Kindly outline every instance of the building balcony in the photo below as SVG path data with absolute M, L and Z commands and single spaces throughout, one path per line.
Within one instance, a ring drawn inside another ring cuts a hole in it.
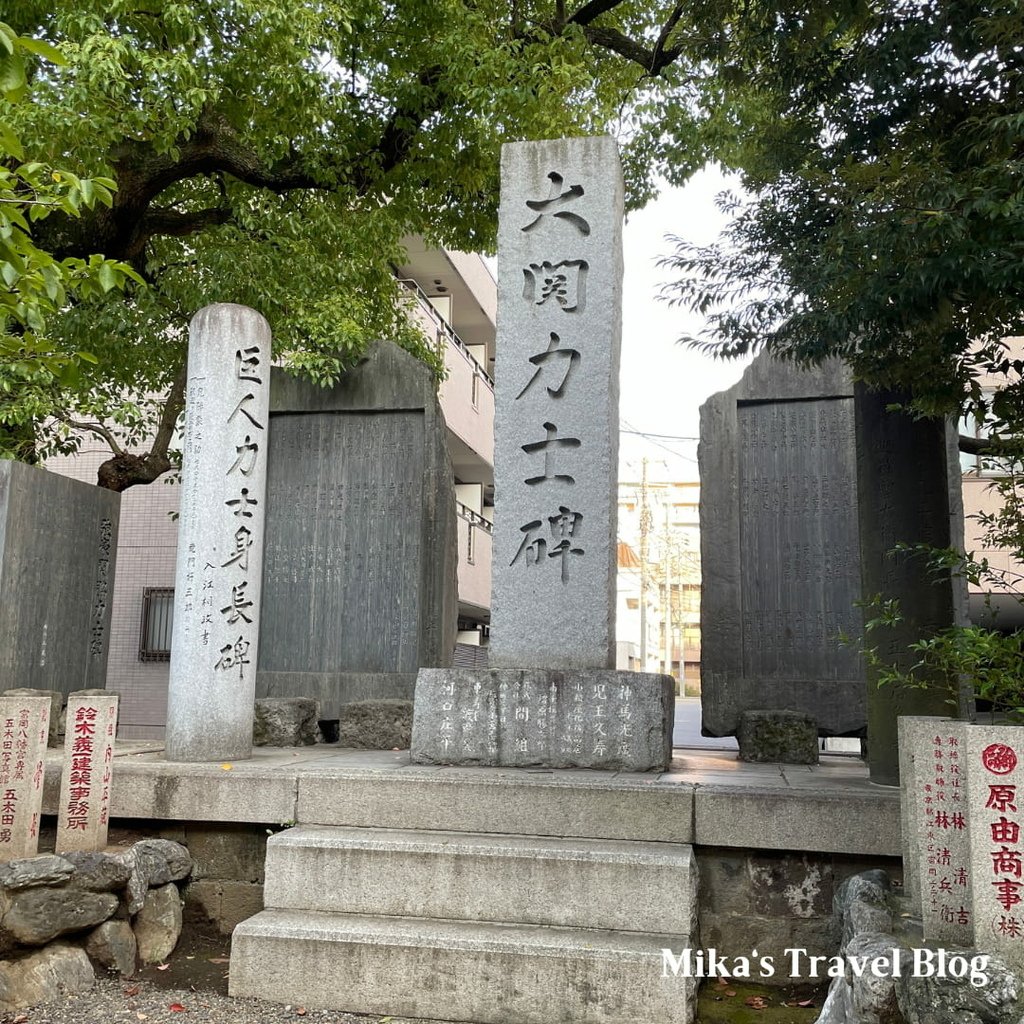
M 464 614 L 483 613 L 490 609 L 492 545 L 492 525 L 487 519 L 460 502 L 456 502 L 458 534 L 458 592 L 460 611 Z

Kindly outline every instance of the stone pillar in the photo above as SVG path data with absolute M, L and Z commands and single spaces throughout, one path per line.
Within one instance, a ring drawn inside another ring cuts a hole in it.
M 623 183 L 616 145 L 609 137 L 595 137 L 509 144 L 503 147 L 499 238 L 497 380 L 495 423 L 495 499 L 492 623 L 489 663 L 492 668 L 598 669 L 615 667 L 615 618 L 618 418 L 618 384 L 621 310 Z
M 870 391 L 858 383 L 855 394 L 859 527 L 863 594 L 898 599 L 903 621 L 867 636 L 868 645 L 876 648 L 882 662 L 906 671 L 918 660 L 909 646 L 921 638 L 963 621 L 966 605 L 963 582 L 947 574 L 939 580 L 928 572 L 924 556 L 893 552 L 898 544 L 963 548 L 961 483 L 952 427 L 942 419 L 919 419 L 887 409 L 894 404 L 906 404 L 910 397 L 892 392 Z M 899 784 L 897 719 L 901 716 L 962 716 L 967 710 L 960 680 L 935 677 L 928 688 L 878 687 L 879 668 L 868 665 L 867 688 L 868 761 L 872 781 L 885 785 Z
M 215 304 L 198 311 L 190 326 L 185 432 L 165 755 L 169 761 L 196 762 L 245 759 L 251 756 L 263 549 L 271 334 L 265 319 L 252 309 L 235 304 Z
M 0 698 L 0 863 L 34 856 L 38 849 L 48 731 L 51 709 L 50 698 L 37 696 L 7 695 Z

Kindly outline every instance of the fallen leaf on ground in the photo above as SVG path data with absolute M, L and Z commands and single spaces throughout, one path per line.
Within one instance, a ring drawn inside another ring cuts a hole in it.
M 148 1019 L 148 1015 L 138 1010 L 136 1015 L 138 1020 L 143 1021 Z
M 744 1004 L 754 1009 L 765 1009 L 768 1005 L 767 1001 L 762 996 L 749 996 L 744 1000 Z
M 732 989 L 725 989 L 725 995 L 729 997 L 733 997 L 737 994 L 736 990 Z
M 186 1007 L 180 1003 L 176 1002 L 169 1005 L 168 1009 L 172 1012 L 186 1012 Z
M 214 958 L 209 958 L 207 961 L 213 964 L 222 964 L 230 962 L 230 958 L 226 957 L 218 957 Z
M 233 770 L 234 765 L 229 763 L 225 763 L 220 765 L 220 769 L 227 771 Z
M 306 1008 L 302 1007 L 298 1007 L 296 1010 L 296 1015 L 303 1016 L 307 1014 Z
M 720 977 L 717 980 L 717 985 L 721 988 L 725 988 L 728 986 L 728 982 L 724 978 Z
M 161 971 L 166 971 L 171 967 L 170 963 L 164 963 L 156 966 L 156 970 Z
M 815 1005 L 813 1000 L 807 999 L 809 1000 L 798 1001 L 797 1006 L 806 1008 L 813 1007 Z
M 126 987 L 123 991 L 124 995 L 129 996 L 134 996 L 139 994 L 140 989 L 140 985 L 132 985 L 134 986 Z

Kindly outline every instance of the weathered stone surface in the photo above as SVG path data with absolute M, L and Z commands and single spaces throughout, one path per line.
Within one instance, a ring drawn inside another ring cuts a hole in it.
M 283 747 L 313 745 L 318 741 L 319 702 L 310 698 L 290 697 L 286 698 L 264 698 L 256 700 L 253 727 L 253 745 Z
M 884 886 L 881 878 L 876 876 L 884 874 L 878 871 L 875 877 L 869 877 L 868 873 L 857 874 L 846 879 L 837 887 L 833 902 L 833 911 L 841 931 L 841 951 L 845 951 L 849 944 L 859 935 L 868 934 L 889 933 L 892 929 L 893 917 L 887 897 L 887 877 Z
M 267 836 L 263 828 L 220 824 L 210 827 L 199 824 L 190 824 L 187 835 L 188 851 L 193 860 L 192 879 L 218 878 L 262 883 L 264 876 L 264 866 Z
M 134 930 L 138 946 L 138 956 L 143 964 L 161 963 L 169 957 L 176 945 L 181 932 L 182 922 L 182 911 L 181 898 L 176 885 L 172 883 L 151 890 L 147 895 L 144 904 L 134 921 Z
M 972 828 L 967 797 L 966 723 L 943 718 L 902 716 L 899 723 L 901 807 L 904 843 L 904 887 L 922 921 L 924 940 L 946 946 L 968 946 L 975 940 L 971 918 L 972 886 L 970 852 Z
M 126 977 L 132 976 L 136 970 L 137 941 L 131 926 L 126 920 L 111 920 L 103 923 L 90 933 L 85 943 L 85 950 L 90 958 L 109 970 L 114 971 Z
M 0 962 L 0 1011 L 7 1012 L 69 996 L 85 993 L 92 989 L 96 977 L 84 949 L 64 943 L 54 943 L 46 948 L 21 960 Z
M 112 771 L 119 699 L 116 694 L 106 693 L 102 696 L 76 695 L 69 697 L 67 707 L 69 726 L 66 736 L 55 849 L 59 853 L 76 850 L 98 851 L 107 845 L 112 787 Z
M 269 326 L 260 314 L 244 306 L 222 303 L 205 307 L 194 316 L 190 328 L 180 510 L 166 736 L 166 756 L 169 761 L 196 762 L 244 759 L 251 756 L 253 707 L 258 656 L 263 563 L 271 336 Z M 200 593 L 208 594 L 213 604 L 206 604 Z
M 708 399 L 701 408 L 699 460 L 701 481 L 702 641 L 701 665 L 703 729 L 710 735 L 735 735 L 744 709 L 800 710 L 812 717 L 823 735 L 852 734 L 865 729 L 865 671 L 859 654 L 839 645 L 839 634 L 861 635 L 864 617 L 855 603 L 861 598 L 852 376 L 834 359 L 809 370 L 762 355 L 753 361 L 737 385 Z
M 940 580 L 922 557 L 906 552 L 893 555 L 897 545 L 963 550 L 962 478 L 955 425 L 940 419 L 919 418 L 890 408 L 908 403 L 909 395 L 882 391 L 873 392 L 857 384 L 855 406 L 862 593 L 899 601 L 900 621 L 871 637 L 880 654 L 880 663 L 867 669 L 868 760 L 873 783 L 899 785 L 898 716 L 949 715 L 951 700 L 960 710 L 958 717 L 968 717 L 965 683 L 931 674 L 928 687 L 877 686 L 884 667 L 908 671 L 919 659 L 911 644 L 954 625 L 967 623 L 966 581 L 945 573 Z
M 0 647 L 0 678 L 4 683 L 66 693 L 80 688 L 100 686 L 105 683 L 120 503 L 120 494 L 22 463 L 7 460 L 0 463 L 0 635 L 6 639 Z M 60 706 L 51 715 L 51 739 L 56 746 Z
M 266 561 L 257 693 L 261 697 L 305 696 L 319 699 L 323 718 L 337 719 L 340 703 L 366 698 L 411 696 L 410 676 L 420 667 L 451 665 L 457 621 L 457 543 L 453 470 L 434 379 L 425 365 L 390 342 L 379 342 L 329 390 L 275 370 L 273 379 L 268 477 Z
M 50 716 L 51 702 L 47 696 L 0 696 L 0 730 L 4 737 L 4 747 L 0 753 L 0 792 L 3 796 L 3 820 L 0 826 L 0 863 L 34 856 L 38 850 L 40 822 L 43 799 L 47 737 L 47 723 Z
M 187 877 L 192 867 L 191 857 L 186 849 L 173 841 L 160 839 L 151 839 L 138 842 L 129 850 L 114 856 L 131 870 L 126 895 L 128 912 L 133 915 L 140 912 L 150 887 L 163 886 L 172 881 Z
M 814 718 L 799 712 L 778 710 L 744 710 L 740 715 L 738 734 L 739 756 L 741 760 L 752 762 L 779 762 L 791 764 L 817 764 L 819 760 L 818 727 Z
M 264 909 L 263 884 L 212 878 L 191 882 L 184 893 L 186 919 L 200 923 L 213 923 L 221 934 L 230 935 L 238 924 L 252 917 Z
M 411 744 L 413 717 L 413 702 L 408 700 L 383 699 L 355 702 L 342 705 L 340 709 L 338 741 L 342 747 L 382 750 L 393 749 L 408 749 Z
M 988 983 L 977 987 L 971 985 L 970 972 L 966 978 L 914 976 L 914 971 L 904 971 L 896 983 L 896 996 L 906 1024 L 1010 1024 L 1019 1024 L 1022 1009 L 1018 1003 L 1019 983 L 1007 963 L 997 956 L 988 956 L 984 972 L 988 977 Z M 947 956 L 963 956 L 969 961 L 979 954 L 973 950 L 947 950 Z
M 605 669 L 614 667 L 617 540 L 618 377 L 621 319 L 623 184 L 617 149 L 612 138 L 594 137 L 506 144 L 502 149 L 495 413 L 495 459 L 496 511 L 493 539 L 493 583 L 489 664 L 495 668 Z
M 817 1024 L 903 1024 L 897 1004 L 895 979 L 882 972 L 875 973 L 869 969 L 858 974 L 848 967 L 845 977 L 834 979 L 829 997 Z M 869 962 L 877 958 L 891 962 L 894 948 L 898 948 L 898 942 L 891 934 L 867 932 L 856 936 L 849 944 L 846 950 L 847 956 L 864 958 Z M 901 972 L 910 966 L 908 952 L 904 950 L 899 954 Z M 844 994 L 832 994 L 834 989 L 846 989 Z M 846 1014 L 840 1017 L 840 1006 Z
M 76 690 L 67 695 L 69 700 L 73 696 L 83 697 L 96 696 L 102 697 L 111 695 L 112 691 L 105 688 L 85 688 Z M 62 708 L 59 718 L 59 735 L 63 737 L 66 733 L 67 705 L 65 704 Z
M 75 871 L 75 865 L 70 859 L 55 855 L 41 855 L 33 857 L 13 860 L 0 867 L 0 887 L 9 891 L 44 886 L 56 886 L 65 884 Z
M 64 859 L 74 866 L 74 874 L 69 883 L 75 888 L 95 892 L 116 892 L 126 887 L 131 874 L 130 867 L 122 860 L 115 856 L 97 852 L 73 851 L 63 855 Z
M 47 741 L 47 747 L 60 747 L 60 736 L 62 732 L 60 725 L 62 719 L 65 696 L 60 690 L 40 689 L 28 687 L 18 687 L 2 691 L 0 696 L 23 697 L 44 697 L 50 700 L 51 705 L 48 724 Z
M 58 936 L 90 928 L 109 918 L 118 906 L 118 898 L 112 894 L 88 892 L 65 886 L 61 888 L 34 888 L 16 892 L 11 898 L 9 906 L 2 920 L 2 927 L 13 935 L 17 941 L 26 945 L 43 945 Z
M 671 676 L 603 670 L 562 672 L 533 669 L 452 669 L 422 669 L 417 680 L 411 759 L 420 764 L 576 767 L 631 771 L 665 770 L 671 759 L 671 733 L 675 708 L 674 681 Z

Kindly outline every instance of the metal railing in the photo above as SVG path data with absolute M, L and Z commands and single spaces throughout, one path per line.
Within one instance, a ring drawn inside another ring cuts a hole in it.
M 457 514 L 471 524 L 483 530 L 488 534 L 492 534 L 493 530 L 493 526 L 491 522 L 472 509 L 460 502 L 456 501 Z
M 475 376 L 481 378 L 493 393 L 494 385 L 493 380 L 452 327 L 431 302 L 419 284 L 413 279 L 398 278 L 398 283 L 414 294 L 421 307 L 437 328 L 470 362 Z

